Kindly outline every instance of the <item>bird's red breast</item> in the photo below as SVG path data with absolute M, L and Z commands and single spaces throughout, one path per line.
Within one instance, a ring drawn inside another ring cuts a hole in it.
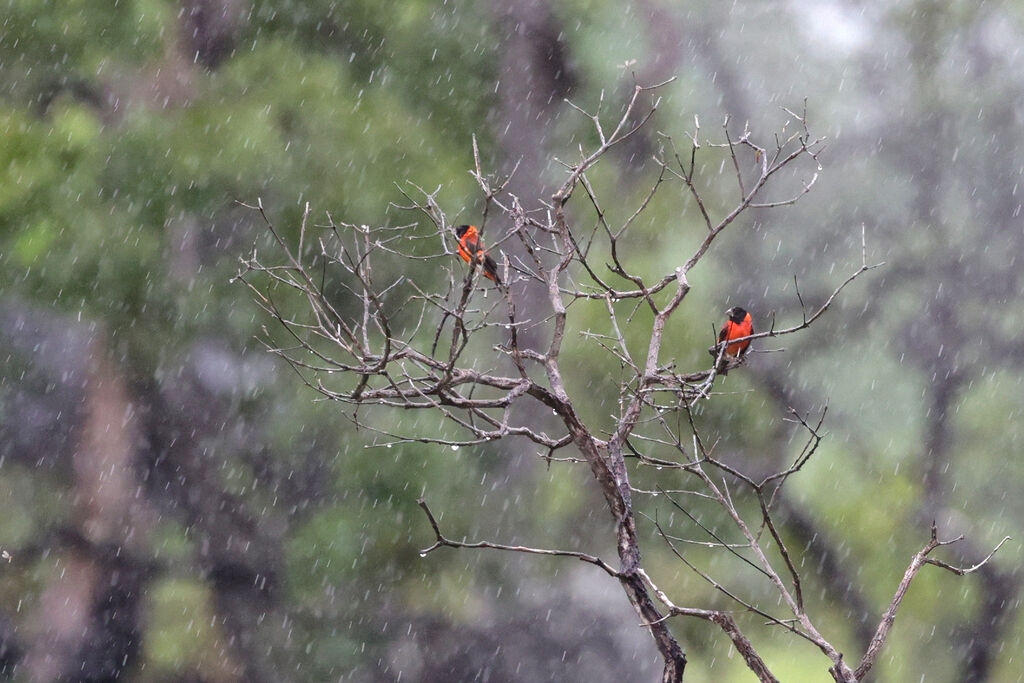
M 743 309 L 736 307 L 727 312 L 729 316 L 721 328 L 718 340 L 720 342 L 747 337 L 753 334 L 753 327 L 751 315 Z M 743 355 L 750 345 L 751 339 L 745 340 L 726 346 L 726 354 L 737 357 Z

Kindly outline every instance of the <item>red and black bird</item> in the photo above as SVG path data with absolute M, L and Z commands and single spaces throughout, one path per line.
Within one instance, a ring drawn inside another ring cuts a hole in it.
M 483 247 L 477 226 L 471 225 L 461 225 L 456 228 L 456 235 L 458 242 L 458 253 L 461 258 L 468 263 L 474 260 L 481 265 L 484 276 L 499 284 L 503 284 L 498 274 L 496 262 Z
M 728 360 L 742 357 L 749 348 L 751 340 L 747 339 L 733 343 L 728 343 L 732 340 L 748 337 L 754 333 L 751 315 L 744 308 L 736 306 L 726 311 L 727 319 L 720 329 L 717 345 L 708 351 L 717 358 L 723 342 L 727 343 L 723 357 L 717 372 L 721 375 L 726 375 L 728 371 Z

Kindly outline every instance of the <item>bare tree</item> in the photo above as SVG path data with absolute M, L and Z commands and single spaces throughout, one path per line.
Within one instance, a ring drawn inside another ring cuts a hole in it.
M 726 121 L 716 142 L 703 139 L 697 119 L 683 152 L 664 134 L 655 159 L 658 177 L 630 215 L 615 224 L 586 173 L 612 149 L 648 123 L 659 103 L 639 111 L 660 86 L 637 86 L 612 125 L 576 106 L 592 122 L 596 145 L 566 166 L 566 178 L 547 204 L 529 211 L 507 189 L 509 180 L 485 175 L 474 144 L 475 177 L 485 198 L 485 219 L 492 210 L 502 213 L 510 227 L 489 245 L 500 275 L 493 286 L 481 277 L 482 259 L 470 258 L 462 277 L 450 270 L 446 284 L 436 291 L 381 265 L 393 261 L 457 264 L 452 227 L 434 192 L 419 189 L 406 208 L 423 213 L 432 226 L 425 234 L 411 226 L 374 228 L 333 221 L 317 232 L 308 225 L 308 204 L 296 245 L 289 244 L 258 203 L 257 207 L 285 259 L 283 263 L 265 264 L 254 249 L 238 274 L 260 307 L 281 325 L 284 341 L 268 334 L 265 343 L 322 397 L 355 407 L 347 417 L 382 443 L 416 443 L 466 447 L 514 437 L 536 445 L 545 460 L 587 465 L 615 524 L 618 563 L 575 549 L 547 549 L 485 541 L 457 541 L 445 535 L 425 499 L 419 501 L 436 538 L 423 555 L 445 546 L 571 557 L 594 565 L 618 581 L 664 661 L 663 681 L 681 681 L 687 658 L 669 627 L 670 617 L 685 616 L 711 621 L 722 629 L 761 681 L 777 680 L 733 614 L 749 612 L 814 644 L 828 659 L 831 676 L 842 682 L 863 680 L 875 662 L 910 583 L 926 563 L 964 575 L 979 567 L 958 568 L 930 557 L 932 552 L 959 539 L 940 541 L 933 524 L 928 542 L 914 555 L 863 656 L 854 665 L 822 634 L 804 605 L 798 555 L 787 546 L 773 516 L 779 489 L 817 452 L 823 419 L 791 414 L 808 439 L 786 469 L 757 479 L 731 466 L 702 438 L 694 408 L 713 399 L 720 370 L 741 366 L 746 359 L 726 357 L 724 344 L 713 346 L 711 367 L 681 373 L 664 356 L 667 323 L 679 314 L 691 290 L 689 273 L 709 252 L 718 237 L 747 211 L 793 204 L 816 183 L 823 140 L 810 135 L 804 113 L 788 112 L 791 122 L 767 144 L 758 144 L 749 129 L 736 134 Z M 693 541 L 739 559 L 756 574 L 744 591 L 728 587 L 690 559 L 685 540 L 674 536 L 655 518 L 652 523 L 674 556 L 736 604 L 735 611 L 690 606 L 661 587 L 643 565 L 634 494 L 660 494 L 710 538 Z M 624 255 L 640 218 L 665 186 L 676 186 L 691 201 L 703 231 L 690 258 L 652 279 Z M 576 331 L 612 357 L 623 370 L 610 427 L 589 424 L 583 417 L 583 397 L 570 395 L 563 372 L 563 344 Z M 865 247 L 862 265 L 817 306 L 806 306 L 798 289 L 802 318 L 785 328 L 770 324 L 747 339 L 776 337 L 805 331 L 826 312 L 847 285 L 869 269 Z M 422 434 L 367 418 L 369 407 L 430 412 L 455 431 Z M 627 460 L 664 471 L 665 482 L 681 476 L 688 484 L 645 492 L 632 485 Z M 546 292 L 546 316 L 519 320 L 516 294 L 529 285 Z M 685 500 L 718 507 L 730 522 L 738 542 L 704 523 Z M 605 331 L 576 330 L 570 312 L 599 306 L 607 316 Z M 727 209 L 717 210 L 723 188 L 709 184 L 700 171 L 720 166 L 733 172 Z M 776 596 L 770 602 L 746 597 L 756 581 L 765 581 Z M 637 354 L 627 341 L 627 332 L 642 327 L 647 350 Z M 284 299 L 301 296 L 307 315 L 297 319 Z M 567 210 L 571 198 L 583 196 L 573 213 L 590 216 L 589 230 Z M 522 342 L 526 328 L 541 345 Z M 532 401 L 548 410 L 523 410 Z M 423 243 L 443 247 L 424 254 Z

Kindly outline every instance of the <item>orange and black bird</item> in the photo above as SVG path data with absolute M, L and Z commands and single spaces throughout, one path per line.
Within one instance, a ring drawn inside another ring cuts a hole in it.
M 751 315 L 744 309 L 737 306 L 726 311 L 727 319 L 720 329 L 718 340 L 719 344 L 708 351 L 717 358 L 722 343 L 752 335 L 754 331 Z M 746 340 L 727 344 L 721 364 L 718 370 L 718 374 L 725 376 L 729 370 L 727 360 L 731 358 L 740 358 L 746 353 L 751 343 L 750 338 Z
M 477 226 L 471 225 L 461 225 L 456 228 L 456 234 L 458 241 L 458 252 L 460 257 L 468 263 L 473 260 L 482 265 L 483 275 L 498 284 L 503 284 L 498 274 L 496 262 L 483 247 Z

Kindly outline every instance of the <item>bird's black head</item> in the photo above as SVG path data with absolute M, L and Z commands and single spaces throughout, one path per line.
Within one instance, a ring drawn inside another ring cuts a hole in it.
M 472 226 L 468 225 L 461 225 L 456 227 L 456 236 L 461 239 L 465 234 Z
M 726 311 L 726 313 L 730 320 L 735 323 L 741 323 L 747 315 L 747 311 L 741 307 L 733 307 Z

